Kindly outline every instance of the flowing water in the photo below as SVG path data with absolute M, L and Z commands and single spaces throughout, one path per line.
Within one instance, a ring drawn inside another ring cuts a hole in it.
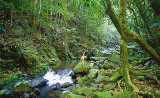
M 65 85 L 65 83 L 69 84 L 73 84 L 72 78 L 71 75 L 73 71 L 70 69 L 61 70 L 56 73 L 57 72 L 55 72 L 51 69 L 49 69 L 43 77 L 44 79 L 48 80 L 47 85 L 43 87 L 40 88 L 40 92 L 41 92 L 39 96 L 37 97 L 40 98 L 57 98 L 59 97 L 62 90 L 68 90 L 65 88 L 61 88 L 61 86 Z

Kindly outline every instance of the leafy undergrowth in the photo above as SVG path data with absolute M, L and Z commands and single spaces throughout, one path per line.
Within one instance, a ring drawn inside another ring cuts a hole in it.
M 113 63 L 110 58 L 109 60 L 103 61 L 97 64 L 95 62 L 93 67 L 88 66 L 91 64 L 85 62 L 81 62 L 76 66 L 75 66 L 74 70 L 81 72 L 86 72 L 86 74 L 84 75 L 78 75 L 77 79 L 78 81 L 76 85 L 76 90 L 75 90 L 68 92 L 63 92 L 62 97 L 63 98 L 107 98 L 160 98 L 160 88 L 158 83 L 156 82 L 159 81 L 154 75 L 153 69 L 148 71 L 147 70 L 146 68 L 144 69 L 144 66 L 139 66 L 138 69 L 143 69 L 143 70 L 136 70 L 137 66 L 131 66 L 132 70 L 130 73 L 131 79 L 134 84 L 138 87 L 140 91 L 139 93 L 135 93 L 131 91 L 127 91 L 127 85 L 126 85 L 124 80 L 119 72 L 119 67 L 117 67 L 116 63 Z M 87 72 L 86 70 L 87 67 Z M 151 75 L 148 74 L 150 73 Z

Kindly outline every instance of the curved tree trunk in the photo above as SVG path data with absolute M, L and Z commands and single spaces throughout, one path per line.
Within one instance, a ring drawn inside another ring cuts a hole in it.
M 122 20 L 118 20 L 118 19 L 113 8 L 112 7 L 111 1 L 110 0 L 106 0 L 107 5 L 105 6 L 106 10 L 106 14 L 108 14 L 112 21 L 115 26 L 122 37 L 123 38 L 129 42 L 136 42 L 141 45 L 143 49 L 147 51 L 152 57 L 154 59 L 159 63 L 160 63 L 160 57 L 156 51 L 141 37 L 133 32 L 132 32 L 129 30 L 128 29 L 126 26 L 119 22 L 120 21 Z M 122 31 L 122 27 L 126 29 L 124 29 Z M 123 31 L 124 30 L 126 31 Z
M 121 38 L 120 42 L 121 40 L 120 45 L 120 64 L 121 74 L 122 74 L 125 81 L 127 85 L 128 89 L 132 90 L 136 92 L 139 92 L 139 90 L 132 82 L 130 78 L 129 71 L 128 56 L 128 52 L 127 45 L 128 43 L 124 40 Z
M 128 47 L 127 49 L 128 41 L 124 39 L 126 39 L 126 36 L 122 36 L 120 42 L 120 66 L 121 72 L 127 85 L 128 89 L 130 89 L 136 92 L 139 92 L 139 90 L 132 82 L 130 78 L 129 71 L 128 56 Z M 121 24 L 121 28 L 122 34 L 124 34 L 122 33 L 126 34 L 126 30 L 127 31 L 125 27 L 126 25 L 126 8 L 127 4 L 126 0 L 120 0 L 120 17 L 121 21 L 120 21 L 122 25 Z

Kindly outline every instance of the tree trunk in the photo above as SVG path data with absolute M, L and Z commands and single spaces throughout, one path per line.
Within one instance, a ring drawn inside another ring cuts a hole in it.
M 122 74 L 125 81 L 127 85 L 128 89 L 133 90 L 135 92 L 139 92 L 139 90 L 132 82 L 130 78 L 129 71 L 128 56 L 128 52 L 127 45 L 128 43 L 124 40 L 121 38 L 120 42 L 121 40 L 120 45 L 120 64 L 121 74 Z
M 120 70 L 126 83 L 128 88 L 126 89 L 130 89 L 136 92 L 139 92 L 139 90 L 132 82 L 130 78 L 129 71 L 128 56 L 128 50 L 127 46 L 128 44 L 127 40 L 123 40 L 127 38 L 123 38 L 126 36 L 122 36 L 124 37 L 121 37 L 120 44 Z M 126 27 L 125 29 L 126 23 L 126 8 L 127 4 L 126 0 L 120 0 L 120 17 L 121 21 L 120 21 L 122 25 L 121 26 L 121 30 L 122 34 L 126 34 Z
M 152 57 L 154 59 L 159 63 L 160 63 L 160 57 L 156 51 L 141 37 L 138 35 L 134 33 L 129 30 L 128 29 L 125 25 L 124 28 L 126 28 L 122 30 L 122 24 L 120 23 L 116 15 L 115 16 L 115 11 L 113 10 L 112 5 L 110 0 L 105 1 L 107 2 L 107 6 L 105 6 L 106 10 L 106 12 L 109 16 L 111 19 L 113 23 L 116 27 L 118 31 L 122 37 L 123 38 L 129 42 L 136 42 L 141 45 L 143 49 L 147 51 Z M 126 30 L 125 33 L 123 30 Z

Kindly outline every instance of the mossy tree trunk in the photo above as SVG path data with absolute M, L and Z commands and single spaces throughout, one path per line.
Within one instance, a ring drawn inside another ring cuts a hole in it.
M 106 14 L 108 14 L 111 19 L 113 23 L 116 27 L 118 31 L 123 39 L 129 42 L 136 42 L 141 45 L 143 49 L 147 51 L 151 56 L 151 57 L 157 61 L 157 63 L 160 63 L 160 57 L 156 51 L 140 36 L 133 32 L 129 30 L 126 26 L 127 25 L 123 25 L 120 21 L 122 21 L 118 19 L 113 8 L 112 7 L 111 1 L 110 0 L 106 0 L 106 4 L 108 5 L 105 5 L 106 10 Z M 124 29 L 125 31 L 125 32 L 123 31 Z
M 126 39 L 127 38 L 123 38 L 127 36 L 122 36 L 124 37 L 121 37 L 120 44 L 120 64 L 121 74 L 122 74 L 125 81 L 127 85 L 128 89 L 130 89 L 136 92 L 139 92 L 139 90 L 132 82 L 130 78 L 129 71 L 128 56 L 128 48 L 127 50 L 128 41 L 124 39 Z M 122 33 L 124 33 L 125 35 L 126 31 L 126 27 L 125 29 L 126 23 L 126 8 L 127 4 L 126 0 L 120 0 L 120 20 L 122 21 L 120 21 L 122 25 L 121 24 L 121 29 Z
M 130 90 L 132 90 L 136 92 L 139 92 L 139 90 L 132 82 L 130 78 L 129 71 L 128 56 L 128 51 L 127 46 L 128 42 L 127 42 L 122 38 L 121 37 L 120 44 L 120 65 L 121 69 L 120 67 L 121 71 L 120 73 L 122 74 L 125 81 L 127 85 L 127 88 Z

